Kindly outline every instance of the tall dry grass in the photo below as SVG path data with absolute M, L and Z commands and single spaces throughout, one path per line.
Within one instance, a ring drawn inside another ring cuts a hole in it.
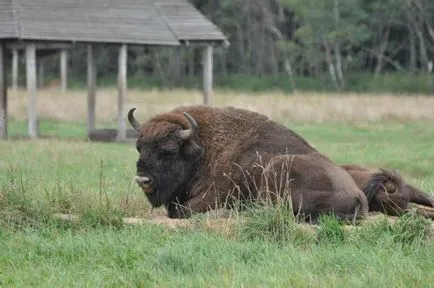
M 310 123 L 334 122 L 381 121 L 393 120 L 398 121 L 434 120 L 434 97 L 418 95 L 368 94 L 359 94 L 307 93 L 287 94 L 280 92 L 258 93 L 250 93 L 219 91 L 214 91 L 213 106 L 223 106 L 227 105 L 249 109 L 266 115 L 275 120 L 280 120 L 284 119 L 288 121 Z M 202 92 L 195 90 L 169 90 L 165 91 L 155 90 L 149 91 L 129 90 L 125 108 L 137 107 L 137 115 L 139 119 L 145 120 L 159 112 L 167 111 L 179 105 L 202 104 Z M 38 90 L 37 101 L 38 116 L 42 118 L 73 122 L 86 122 L 87 91 L 83 90 L 63 93 L 55 89 Z M 99 89 L 97 93 L 96 106 L 97 122 L 102 123 L 111 123 L 117 120 L 117 89 Z M 27 116 L 27 94 L 25 90 L 10 91 L 9 103 L 9 114 L 13 119 L 25 120 Z

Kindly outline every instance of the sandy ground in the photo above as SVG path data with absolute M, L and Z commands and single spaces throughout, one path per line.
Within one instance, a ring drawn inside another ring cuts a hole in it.
M 153 224 L 162 226 L 169 229 L 173 229 L 197 227 L 204 229 L 212 230 L 220 232 L 224 234 L 230 234 L 243 219 L 235 215 L 230 210 L 219 210 L 210 212 L 203 215 L 199 220 L 195 219 L 174 219 L 168 218 L 165 211 L 161 209 L 156 209 L 149 213 L 146 218 L 131 217 L 123 218 L 123 222 L 128 225 L 146 225 Z M 371 213 L 366 219 L 361 222 L 359 226 L 346 225 L 345 229 L 350 230 L 355 229 L 387 219 L 391 223 L 396 221 L 398 217 L 387 216 L 380 213 Z M 424 215 L 429 215 L 431 219 L 434 219 L 434 208 L 423 207 L 414 205 L 412 208 L 418 213 Z M 79 219 L 79 215 L 63 214 L 56 214 L 55 216 L 60 219 L 67 221 L 75 221 Z M 300 229 L 307 232 L 314 233 L 318 226 L 307 224 L 297 224 Z M 434 221 L 433 221 L 429 232 L 430 238 L 434 238 Z

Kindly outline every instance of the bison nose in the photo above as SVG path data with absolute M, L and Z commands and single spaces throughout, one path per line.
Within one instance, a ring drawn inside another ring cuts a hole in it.
M 143 187 L 144 186 L 150 186 L 152 183 L 152 179 L 148 178 L 150 177 L 142 176 L 136 176 L 135 179 L 138 184 Z

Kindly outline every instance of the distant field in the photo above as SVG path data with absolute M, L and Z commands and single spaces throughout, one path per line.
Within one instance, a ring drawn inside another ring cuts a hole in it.
M 434 97 L 422 95 L 364 94 L 343 94 L 323 93 L 319 94 L 309 93 L 285 94 L 281 92 L 255 93 L 250 93 L 223 91 L 215 91 L 213 99 L 213 105 L 220 106 L 230 105 L 248 109 L 262 113 L 273 119 L 284 122 L 313 123 L 336 122 L 342 123 L 366 121 L 370 122 L 387 121 L 402 122 L 423 120 L 434 121 Z M 39 90 L 37 97 L 38 115 L 42 118 L 62 121 L 83 123 L 86 118 L 87 92 L 83 90 L 62 93 L 56 89 Z M 150 91 L 128 90 L 127 108 L 137 107 L 137 116 L 144 120 L 159 112 L 166 111 L 176 106 L 198 104 L 202 104 L 202 94 L 196 90 L 168 90 L 164 91 L 154 90 Z M 97 119 L 101 125 L 115 123 L 117 112 L 117 93 L 115 89 L 99 89 L 97 93 L 96 110 Z M 16 120 L 25 120 L 27 116 L 27 94 L 23 89 L 16 92 L 10 92 L 9 103 L 9 115 Z
M 403 217 L 393 226 L 384 221 L 355 230 L 348 231 L 332 218 L 325 218 L 316 234 L 311 234 L 297 228 L 287 212 L 272 208 L 254 210 L 244 215 L 232 214 L 235 219 L 247 219 L 229 231 L 207 229 L 203 224 L 204 217 L 195 217 L 190 228 L 169 229 L 158 225 L 125 226 L 120 219 L 126 216 L 148 217 L 161 211 L 152 211 L 133 181 L 137 154 L 133 144 L 93 143 L 85 141 L 85 91 L 65 94 L 45 90 L 39 96 L 42 135 L 62 136 L 60 138 L 33 140 L 12 140 L 0 142 L 0 261 L 0 286 L 11 287 L 43 286 L 47 287 L 174 287 L 428 287 L 432 286 L 434 271 L 434 241 L 427 236 L 424 221 L 411 217 Z M 351 95 L 347 99 L 336 95 L 285 95 L 277 93 L 251 95 L 220 92 L 215 95 L 215 104 L 240 106 L 262 112 L 293 129 L 338 163 L 358 163 L 366 166 L 396 168 L 411 182 L 434 195 L 434 98 L 385 95 Z M 181 104 L 201 103 L 200 93 L 185 91 L 149 92 L 129 91 L 129 103 L 138 107 L 138 117 L 145 119 L 156 113 Z M 25 134 L 25 92 L 17 92 L 10 96 L 11 135 Z M 114 125 L 116 95 L 114 90 L 100 91 L 97 112 L 100 125 Z M 84 216 L 77 222 L 63 222 L 51 217 L 55 213 L 76 213 Z

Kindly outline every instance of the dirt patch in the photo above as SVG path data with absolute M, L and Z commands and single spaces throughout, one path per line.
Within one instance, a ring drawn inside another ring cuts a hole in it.
M 244 219 L 225 210 L 216 212 L 211 212 L 202 215 L 198 218 L 186 219 L 172 219 L 167 217 L 165 211 L 156 210 L 149 213 L 146 218 L 132 217 L 122 218 L 125 225 L 144 225 L 148 224 L 157 225 L 170 229 L 194 228 L 194 227 L 210 231 L 222 233 L 225 235 L 230 235 Z M 380 213 L 372 213 L 358 225 L 345 225 L 345 231 L 357 230 L 370 225 L 386 220 L 391 224 L 397 221 L 397 217 L 388 216 Z M 56 214 L 55 217 L 65 221 L 78 221 L 81 216 L 72 214 Z M 299 223 L 297 227 L 307 233 L 315 233 L 318 226 L 314 225 Z M 430 227 L 429 236 L 430 238 L 434 238 L 434 221 Z

